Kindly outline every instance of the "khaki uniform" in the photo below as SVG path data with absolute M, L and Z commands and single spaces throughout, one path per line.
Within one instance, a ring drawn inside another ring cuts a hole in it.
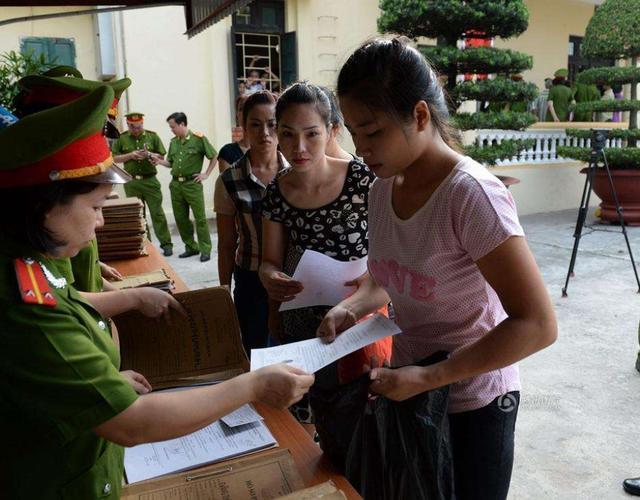
M 162 207 L 162 197 L 161 186 L 156 176 L 157 172 L 156 167 L 150 163 L 149 159 L 131 160 L 124 163 L 124 169 L 134 178 L 123 186 L 127 196 L 138 197 L 147 205 L 155 234 L 162 248 L 172 248 L 172 242 L 165 214 Z M 150 152 L 165 155 L 166 151 L 159 136 L 154 132 L 145 130 L 139 137 L 134 137 L 128 132 L 122 133 L 112 146 L 112 152 L 114 156 L 145 149 Z
M 123 473 L 123 448 L 96 435 L 92 429 L 127 409 L 139 397 L 119 372 L 120 356 L 109 334 L 106 320 L 70 286 L 58 271 L 55 262 L 32 251 L 9 244 L 0 249 L 0 323 L 2 327 L 0 338 L 0 352 L 11 353 L 0 358 L 0 422 L 5 452 L 11 452 L 11 459 L 2 463 L 2 496 L 14 499 L 62 499 L 119 498 Z M 32 280 L 30 291 L 24 285 L 24 276 Z M 42 299 L 46 304 L 30 303 L 34 298 Z M 15 263 L 16 256 L 23 257 Z
M 209 255 L 211 251 L 211 239 L 206 217 L 202 183 L 193 180 L 194 176 L 201 172 L 204 158 L 212 159 L 217 156 L 216 151 L 204 135 L 189 131 L 184 139 L 174 137 L 171 141 L 167 158 L 171 165 L 171 174 L 173 179 L 170 183 L 170 191 L 175 220 L 182 240 L 188 250 L 199 252 L 204 255 Z M 195 242 L 193 224 L 189 218 L 189 208 L 193 213 L 195 223 L 198 243 Z

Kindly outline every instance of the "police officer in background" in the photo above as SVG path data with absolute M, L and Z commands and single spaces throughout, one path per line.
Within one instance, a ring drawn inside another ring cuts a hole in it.
M 163 251 L 164 256 L 171 256 L 173 252 L 173 246 L 165 214 L 162 207 L 162 197 L 161 186 L 156 176 L 157 172 L 156 166 L 151 161 L 153 153 L 163 158 L 166 151 L 159 136 L 155 132 L 144 129 L 144 114 L 138 112 L 125 114 L 128 128 L 113 144 L 112 151 L 115 163 L 124 163 L 124 169 L 132 176 L 132 180 L 124 185 L 126 196 L 139 198 L 147 205 L 155 234 Z
M 185 245 L 185 251 L 178 256 L 184 258 L 199 254 L 201 262 L 209 261 L 212 246 L 210 234 L 206 216 L 202 181 L 206 179 L 215 166 L 217 153 L 206 137 L 201 133 L 193 132 L 188 128 L 186 115 L 180 111 L 170 115 L 167 119 L 170 128 L 175 137 L 171 141 L 168 154 L 166 159 L 154 154 L 151 158 L 153 164 L 160 164 L 170 168 L 173 179 L 170 183 L 170 191 L 175 220 L 182 240 Z M 198 242 L 194 240 L 194 231 L 193 224 L 189 218 L 189 208 L 193 212 Z M 202 164 L 205 157 L 211 160 L 206 172 L 202 173 Z

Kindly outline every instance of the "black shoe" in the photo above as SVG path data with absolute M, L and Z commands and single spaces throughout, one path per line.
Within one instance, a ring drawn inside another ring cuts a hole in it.
M 163 256 L 168 257 L 173 255 L 173 251 L 171 247 L 164 247 L 162 248 L 163 252 Z
M 187 258 L 199 254 L 199 251 L 195 250 L 187 249 L 177 257 L 182 258 Z
M 623 481 L 623 487 L 624 491 L 632 495 L 636 496 L 640 496 L 640 478 L 630 478 Z
M 640 352 L 637 357 L 635 365 L 635 369 L 639 372 L 640 372 Z
M 202 262 L 206 262 L 210 260 L 210 255 L 208 254 L 201 254 L 200 257 L 200 261 Z

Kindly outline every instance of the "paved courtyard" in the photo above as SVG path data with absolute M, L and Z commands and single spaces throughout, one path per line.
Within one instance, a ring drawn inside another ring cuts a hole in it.
M 521 217 L 529 243 L 535 255 L 556 308 L 559 326 L 559 339 L 552 347 L 520 363 L 523 390 L 516 436 L 516 457 L 510 499 L 606 499 L 631 498 L 622 491 L 621 482 L 625 477 L 640 475 L 640 451 L 636 447 L 640 441 L 640 374 L 633 369 L 638 346 L 637 332 L 640 315 L 640 298 L 621 233 L 594 232 L 582 238 L 575 276 L 569 284 L 569 298 L 560 298 L 572 247 L 576 211 L 565 211 Z M 187 259 L 169 258 L 170 263 L 192 289 L 218 284 L 216 257 L 212 254 L 212 261 L 202 264 L 194 257 Z M 628 228 L 636 259 L 640 260 L 640 228 Z M 177 256 L 183 249 L 174 225 L 172 229 Z M 216 225 L 210 220 L 214 239 Z M 614 231 L 620 228 L 604 228 Z

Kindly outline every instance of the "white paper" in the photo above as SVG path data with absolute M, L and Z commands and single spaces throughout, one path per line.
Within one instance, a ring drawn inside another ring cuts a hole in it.
M 252 349 L 251 354 L 251 370 L 253 371 L 265 366 L 284 362 L 300 368 L 309 373 L 313 373 L 348 354 L 386 337 L 400 333 L 400 328 L 391 320 L 379 313 L 356 325 L 337 336 L 335 341 L 329 344 L 318 338 L 262 349 Z
M 187 470 L 206 464 L 264 449 L 278 445 L 276 441 L 264 423 L 260 421 L 236 427 L 230 427 L 220 421 L 217 421 L 196 432 L 180 438 L 153 443 L 144 444 L 125 449 L 125 455 L 124 464 L 128 482 L 133 483 L 175 472 Z
M 356 279 L 365 273 L 367 269 L 367 257 L 352 261 L 339 261 L 313 250 L 305 250 L 294 272 L 293 279 L 302 283 L 305 288 L 292 300 L 281 304 L 280 311 L 319 305 L 334 306 L 344 299 L 349 293 L 355 291 L 355 287 L 345 287 L 343 283 Z
M 235 427 L 264 420 L 263 418 L 250 404 L 246 404 L 220 419 L 229 427 Z

